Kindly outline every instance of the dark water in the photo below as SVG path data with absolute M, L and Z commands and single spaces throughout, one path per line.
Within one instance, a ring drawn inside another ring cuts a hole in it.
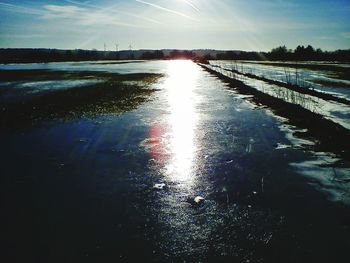
M 337 160 L 332 154 L 310 152 L 310 142 L 298 140 L 290 134 L 293 129 L 266 109 L 249 103 L 247 98 L 229 90 L 224 84 L 191 62 L 185 61 L 171 61 L 148 63 L 149 69 L 167 74 L 154 86 L 160 90 L 152 95 L 152 99 L 133 111 L 117 115 L 104 115 L 100 117 L 43 123 L 34 128 L 1 136 L 1 156 L 2 163 L 1 188 L 5 202 L 2 214 L 5 221 L 2 237 L 6 243 L 2 256 L 10 258 L 8 262 L 343 262 L 350 248 L 348 238 L 350 233 L 349 184 L 350 174 L 347 168 L 331 168 L 325 165 Z M 196 196 L 205 197 L 204 203 L 192 206 L 190 199 Z M 162 190 L 155 189 L 153 185 L 163 183 L 167 186 Z

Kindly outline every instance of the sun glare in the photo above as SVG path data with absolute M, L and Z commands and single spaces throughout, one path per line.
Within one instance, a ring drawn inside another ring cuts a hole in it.
M 188 183 L 192 178 L 192 172 L 194 159 L 196 150 L 195 137 L 195 133 L 198 116 L 196 110 L 196 106 L 198 98 L 195 97 L 194 90 L 197 81 L 198 69 L 191 61 L 172 61 L 169 65 L 169 78 L 167 83 L 168 99 L 170 113 L 169 118 L 169 125 L 171 136 L 169 144 L 171 155 L 167 168 L 168 175 L 170 175 L 174 180 L 182 182 L 186 181 Z

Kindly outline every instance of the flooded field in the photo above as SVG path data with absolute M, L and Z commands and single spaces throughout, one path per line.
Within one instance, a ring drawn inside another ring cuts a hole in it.
M 249 86 L 271 96 L 292 104 L 298 105 L 307 110 L 320 115 L 350 130 L 350 105 L 348 100 L 341 101 L 337 101 L 338 97 L 336 96 L 329 95 L 330 99 L 324 97 L 322 92 L 315 91 L 314 86 L 293 86 L 292 90 L 288 85 L 285 86 L 279 85 L 279 82 L 274 82 L 270 83 L 269 80 L 276 81 L 274 77 L 259 79 L 259 76 L 251 73 L 244 73 L 244 71 L 234 70 L 232 71 L 230 67 L 225 64 L 218 64 L 215 62 L 211 63 L 215 65 L 204 65 L 208 68 L 230 78 L 237 79 Z M 348 89 L 345 89 L 343 95 L 348 93 Z M 326 88 L 331 92 L 332 88 Z M 312 89 L 309 94 L 308 89 Z M 322 72 L 318 74 L 322 76 Z M 278 73 L 278 68 L 276 70 Z
M 230 69 L 234 68 L 243 73 L 249 73 L 270 79 L 287 83 L 296 84 L 302 87 L 332 94 L 350 100 L 350 64 L 329 63 L 313 62 L 305 63 L 260 62 L 244 61 L 240 62 L 234 61 L 211 61 L 212 65 L 222 66 L 223 68 Z
M 6 241 L 5 254 L 14 261 L 57 262 L 257 262 L 342 262 L 350 248 L 350 169 L 349 160 L 335 153 L 315 151 L 316 139 L 296 136 L 306 131 L 272 112 L 268 107 L 254 103 L 252 96 L 240 93 L 195 63 L 180 60 L 129 63 L 95 62 L 0 65 L 1 141 L 1 155 L 2 164 L 1 189 L 5 197 L 3 237 Z M 349 106 L 338 103 L 334 114 L 335 102 L 316 100 L 319 104 L 318 113 L 348 129 L 349 125 Z M 275 88 L 244 77 L 239 78 L 248 85 L 275 93 Z M 346 87 L 332 88 L 331 92 L 344 98 L 350 98 Z M 256 70 L 262 70 L 266 65 L 258 65 Z

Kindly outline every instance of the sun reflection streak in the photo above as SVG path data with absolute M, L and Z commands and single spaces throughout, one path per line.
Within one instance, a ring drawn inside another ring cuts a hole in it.
M 196 86 L 198 75 L 198 68 L 192 61 L 174 61 L 169 64 L 169 77 L 166 86 L 168 96 L 169 112 L 169 130 L 171 135 L 169 139 L 169 146 L 171 156 L 166 167 L 167 173 L 173 180 L 188 184 L 192 181 L 195 155 L 196 151 L 195 136 L 196 126 L 198 119 L 198 115 L 196 111 L 196 105 L 198 102 L 198 97 L 195 97 L 194 89 Z

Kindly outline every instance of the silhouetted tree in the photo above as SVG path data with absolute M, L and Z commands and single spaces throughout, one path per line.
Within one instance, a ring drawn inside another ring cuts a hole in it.
M 286 45 L 282 46 L 272 49 L 270 53 L 270 58 L 274 60 L 282 60 L 286 58 L 288 54 L 288 51 L 286 46 L 284 46 Z

